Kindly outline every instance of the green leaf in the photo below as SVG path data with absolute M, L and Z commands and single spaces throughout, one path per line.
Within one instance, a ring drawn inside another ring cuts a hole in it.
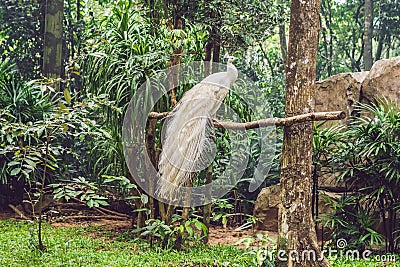
M 218 221 L 222 216 L 224 214 L 221 213 L 217 213 L 219 214 L 216 214 L 213 218 L 214 221 Z
M 189 237 L 190 237 L 194 236 L 194 232 L 193 228 L 189 225 L 185 225 L 185 228 L 189 235 Z
M 145 208 L 141 208 L 133 210 L 133 212 L 139 212 L 146 211 L 149 209 Z
M 64 193 L 63 192 L 59 192 L 59 193 L 54 194 L 53 198 L 54 196 L 54 199 L 60 199 L 64 197 Z M 65 198 L 67 197 L 66 195 Z
M 22 169 L 21 172 L 25 177 L 26 180 L 28 181 L 30 179 L 29 174 L 30 171 L 26 171 Z
M 131 229 L 131 233 L 137 233 L 142 231 L 142 228 L 136 228 L 132 230 Z
M 101 200 L 96 200 L 97 203 L 102 206 L 109 206 L 109 203 L 107 201 Z
M 202 230 L 203 234 L 206 234 L 208 231 L 207 226 L 203 223 L 199 221 L 196 220 L 195 223 L 195 225 L 198 230 Z
M 21 165 L 25 168 L 25 170 L 30 172 L 35 170 L 35 168 L 27 164 L 26 164 Z
M 10 173 L 10 175 L 14 176 L 20 173 L 21 169 L 22 168 L 17 168 L 13 169 Z
M 42 127 L 38 128 L 37 132 L 37 136 L 40 137 L 42 136 L 45 130 L 45 127 Z
M 94 199 L 89 199 L 87 202 L 88 207 L 92 208 L 95 204 L 96 203 L 92 200 Z
M 46 164 L 46 167 L 54 171 L 56 170 L 54 167 L 48 164 Z
M 13 140 L 11 135 L 7 134 L 6 137 L 6 138 L 9 143 L 13 143 Z
M 13 166 L 18 165 L 21 163 L 16 161 L 12 161 L 7 164 L 9 167 Z
M 64 97 L 68 105 L 71 105 L 71 97 L 70 93 L 68 89 L 64 89 Z
M 52 193 L 55 194 L 62 192 L 63 192 L 63 188 L 61 187 L 57 187 L 59 188 L 55 188 Z M 55 186 L 53 185 L 48 185 L 53 187 Z
M 227 223 L 227 218 L 228 217 L 224 216 L 222 218 L 222 224 L 225 226 Z
M 126 197 L 125 200 L 137 199 L 141 197 L 138 196 L 128 196 L 130 197 Z
M 26 159 L 23 160 L 27 163 L 29 163 L 27 164 L 34 168 L 36 167 L 36 163 L 31 160 L 26 158 Z
M 144 194 L 141 195 L 141 200 L 143 204 L 147 204 L 148 202 L 148 196 Z
M 147 230 L 143 232 L 142 231 L 141 236 L 145 236 L 151 233 L 150 232 L 150 231 Z

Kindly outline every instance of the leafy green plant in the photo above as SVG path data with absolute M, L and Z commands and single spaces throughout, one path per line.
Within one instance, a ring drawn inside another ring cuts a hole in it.
M 100 195 L 99 189 L 94 182 L 89 182 L 83 177 L 77 177 L 79 178 L 74 178 L 66 183 L 49 184 L 49 186 L 53 188 L 54 199 L 64 199 L 67 201 L 72 198 L 73 199 L 78 199 L 83 202 L 87 202 L 86 203 L 89 208 L 103 206 L 108 206 L 109 204 L 106 197 Z
M 9 58 L 5 58 L 5 59 L 0 61 L 0 86 L 3 86 L 5 80 L 10 77 L 14 75 L 17 71 L 15 64 L 11 63 Z
M 129 179 L 123 176 L 118 176 L 102 175 L 103 180 L 100 184 L 100 185 L 103 190 L 107 190 L 110 191 L 122 200 L 130 200 L 140 198 L 142 199 L 142 202 L 147 203 L 144 196 L 136 195 L 132 195 L 132 190 L 134 189 L 139 193 L 140 193 L 137 189 L 137 185 L 133 184 Z
M 213 207 L 213 221 L 217 221 L 221 220 L 222 225 L 225 227 L 227 226 L 228 218 L 234 211 L 232 210 L 234 206 L 231 204 L 230 204 L 228 199 L 221 199 L 223 198 L 214 200 Z
M 356 117 L 346 133 L 346 142 L 342 142 L 340 148 L 337 152 L 332 163 L 341 174 L 338 179 L 346 184 L 348 188 L 354 191 L 358 191 L 364 196 L 362 199 L 368 210 L 376 210 L 379 214 L 384 225 L 385 232 L 386 250 L 392 252 L 400 245 L 395 242 L 396 236 L 394 232 L 396 225 L 396 213 L 394 209 L 395 204 L 399 202 L 400 191 L 400 114 L 397 104 L 384 98 L 372 104 L 358 104 L 357 111 L 362 117 Z
M 314 175 L 317 175 L 319 177 L 327 173 L 332 173 L 333 169 L 331 163 L 335 154 L 340 147 L 341 143 L 345 142 L 344 137 L 345 126 L 337 125 L 329 127 L 324 127 L 326 122 L 323 122 L 319 124 L 314 124 L 313 145 L 313 155 Z
M 253 228 L 260 219 L 253 215 L 241 212 L 235 212 L 235 206 L 230 203 L 230 199 L 220 198 L 222 199 L 217 199 L 213 200 L 212 207 L 212 213 L 213 215 L 212 220 L 215 222 L 220 222 L 225 229 L 229 225 L 227 224 L 233 225 L 236 223 L 232 220 L 239 217 L 241 218 L 245 218 L 245 220 L 240 220 L 240 226 L 235 229 L 235 231 L 241 231 L 249 228 Z
M 51 112 L 42 115 L 43 117 L 25 123 L 20 121 L 16 122 L 10 121 L 14 116 L 7 111 L 2 109 L 0 118 L 1 126 L 0 148 L 2 184 L 12 185 L 13 181 L 21 181 L 19 190 L 23 192 L 24 188 L 30 197 L 29 201 L 32 203 L 32 210 L 35 211 L 34 207 L 37 203 L 39 207 L 43 207 L 42 206 L 46 185 L 56 181 L 57 174 L 62 174 L 62 156 L 66 154 L 70 151 L 66 145 L 62 140 L 67 138 L 76 139 L 90 135 L 94 137 L 98 136 L 102 136 L 102 131 L 98 129 L 95 121 L 86 118 L 87 109 L 77 103 L 74 107 L 71 104 L 71 99 L 68 92 L 64 92 L 64 99 L 59 99 L 67 104 L 60 103 L 59 106 L 51 106 Z M 73 192 L 76 188 L 70 188 L 66 197 L 78 197 L 84 201 L 90 206 L 105 205 L 104 199 L 94 192 L 95 185 L 81 178 L 75 180 L 80 183 L 82 190 Z M 37 213 L 33 212 L 33 216 L 38 222 L 37 240 L 39 250 L 44 251 L 45 249 L 42 238 L 42 209 L 38 208 Z M 57 191 L 60 195 L 61 190 Z M 22 201 L 22 195 L 19 201 Z M 71 106 L 67 107 L 66 104 Z
M 179 249 L 183 247 L 195 244 L 201 244 L 201 240 L 207 235 L 208 229 L 203 223 L 196 219 L 189 219 L 184 222 L 180 216 L 174 215 L 172 222 L 169 226 L 164 221 L 157 219 L 152 219 L 146 220 L 146 225 L 142 228 L 135 229 L 132 233 L 139 233 L 140 231 L 140 236 L 146 237 L 150 243 L 151 248 L 156 242 L 160 244 L 162 248 L 172 248 Z
M 87 118 L 88 109 L 81 105 L 67 107 L 61 103 L 59 107 L 52 105 L 50 108 L 49 113 L 41 114 L 42 118 L 36 118 L 27 122 L 15 121 L 15 116 L 7 110 L 0 109 L 1 113 L 0 119 L 1 123 L 0 154 L 2 158 L 1 165 L 2 182 L 5 183 L 11 177 L 18 179 L 23 178 L 29 184 L 33 176 L 33 171 L 45 167 L 41 164 L 45 156 L 47 138 L 49 138 L 48 157 L 47 169 L 52 172 L 62 172 L 60 162 L 63 155 L 70 153 L 68 146 L 69 145 L 62 141 L 69 138 L 74 139 L 81 139 L 88 135 L 99 137 L 105 135 L 97 126 L 96 122 Z M 53 176 L 51 174 L 47 179 L 52 180 Z
M 57 94 L 52 94 L 47 91 L 49 87 L 39 81 L 35 81 L 25 82 L 11 71 L 0 79 L 0 109 L 6 110 L 12 117 L 14 122 L 20 122 L 25 123 L 29 121 L 42 120 L 46 114 L 48 114 L 52 111 L 52 107 L 58 99 Z M 12 64 L 8 69 L 6 66 L 6 71 L 13 68 Z
M 333 241 L 330 243 L 334 246 L 336 246 L 338 240 L 343 239 L 347 241 L 347 247 L 345 248 L 364 250 L 366 247 L 373 248 L 380 245 L 384 242 L 384 237 L 372 228 L 376 221 L 373 215 L 362 207 L 360 204 L 360 196 L 358 195 L 343 196 L 339 199 L 331 198 L 327 195 L 323 195 L 326 201 L 326 205 L 330 208 L 331 211 L 320 219 L 326 227 L 332 231 L 331 237 Z
M 332 237 L 336 240 L 344 237 L 351 246 L 358 248 L 380 246 L 384 241 L 386 251 L 393 252 L 398 246 L 398 234 L 395 230 L 397 222 L 395 206 L 399 201 L 399 183 L 400 179 L 399 150 L 400 113 L 396 104 L 384 98 L 375 103 L 367 104 L 358 104 L 355 112 L 361 116 L 352 118 L 352 122 L 346 131 L 343 127 L 326 128 L 321 130 L 317 128 L 314 137 L 314 181 L 318 181 L 318 177 L 327 173 L 336 173 L 337 181 L 346 188 L 350 195 L 345 195 L 338 199 L 327 199 L 327 204 L 332 211 L 326 216 L 320 216 L 320 220 L 333 231 Z M 384 236 L 375 231 L 373 225 L 379 222 L 383 224 Z
M 127 176 L 129 172 L 125 160 L 122 149 L 122 132 L 123 118 L 127 106 L 137 89 L 146 79 L 154 74 L 155 70 L 165 68 L 168 61 L 168 55 L 170 40 L 167 31 L 160 31 L 157 35 L 152 31 L 151 24 L 141 11 L 136 8 L 133 1 L 119 1 L 110 8 L 110 16 L 104 17 L 97 30 L 101 36 L 91 36 L 94 38 L 87 41 L 88 47 L 88 54 L 79 61 L 81 74 L 82 86 L 81 94 L 83 98 L 96 99 L 100 108 L 90 116 L 97 118 L 111 138 L 91 141 L 90 153 L 96 161 L 88 163 L 93 167 L 95 178 L 104 175 Z M 147 92 L 150 98 L 152 92 Z
M 321 185 L 319 181 L 321 177 L 334 175 L 337 171 L 337 165 L 333 163 L 337 160 L 336 155 L 346 141 L 345 131 L 345 127 L 340 125 L 336 125 L 328 127 L 325 127 L 326 121 L 318 124 L 314 124 L 313 145 L 313 168 L 312 177 L 313 181 L 312 194 L 312 213 L 316 218 L 319 214 L 318 208 L 319 194 L 319 190 L 324 189 Z
M 25 0 L 5 0 L 0 3 L 0 54 L 2 57 L 6 56 L 17 65 L 19 74 L 27 79 L 38 79 L 42 61 L 41 54 L 43 47 L 43 35 L 41 29 L 41 25 L 44 24 L 42 12 L 43 8 L 41 3 L 37 1 Z

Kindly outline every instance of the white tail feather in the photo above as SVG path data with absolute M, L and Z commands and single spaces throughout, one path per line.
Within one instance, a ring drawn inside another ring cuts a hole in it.
M 186 93 L 172 112 L 173 115 L 166 119 L 164 128 L 163 147 L 158 164 L 160 177 L 156 192 L 159 197 L 170 200 L 176 200 L 177 196 L 177 191 L 175 186 L 188 186 L 195 172 L 202 170 L 211 164 L 214 157 L 215 149 L 213 140 L 213 134 L 212 119 L 220 106 L 228 91 L 229 87 L 237 78 L 237 70 L 232 64 L 233 59 L 229 59 L 227 72 L 216 73 L 209 76 Z
M 175 197 L 173 194 L 174 190 L 174 186 L 188 186 L 191 179 L 194 173 L 207 167 L 211 162 L 210 148 L 213 143 L 209 141 L 213 136 L 213 130 L 211 122 L 211 115 L 208 108 L 204 108 L 204 103 L 211 104 L 209 96 L 207 99 L 199 98 L 187 100 L 183 99 L 174 111 L 172 116 L 167 119 L 166 123 L 163 141 L 163 149 L 159 161 L 159 171 L 162 179 L 159 184 L 157 189 L 157 193 L 160 197 L 171 200 Z M 221 102 L 214 103 L 219 106 Z

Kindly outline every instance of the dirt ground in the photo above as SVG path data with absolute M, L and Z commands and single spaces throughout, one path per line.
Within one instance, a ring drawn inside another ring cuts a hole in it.
M 256 237 L 257 233 L 266 234 L 276 240 L 277 233 L 264 231 L 259 231 L 250 229 L 242 231 L 235 231 L 235 228 L 229 227 L 225 228 L 218 226 L 211 226 L 209 236 L 209 245 L 216 245 L 220 244 L 227 245 L 236 245 L 243 248 L 243 245 L 237 245 L 237 242 L 241 239 L 247 237 Z M 106 220 L 102 220 L 86 221 L 74 221 L 54 222 L 50 223 L 55 227 L 97 226 L 102 226 L 109 230 L 113 231 L 115 233 L 122 233 L 133 229 L 132 226 L 131 220 Z M 9 212 L 0 212 L 0 220 L 4 220 L 12 218 L 20 219 L 15 213 Z M 258 245 L 259 241 L 252 244 L 254 245 Z
M 15 214 L 11 212 L 4 212 L 0 211 L 0 220 L 4 220 L 12 218 L 16 218 Z

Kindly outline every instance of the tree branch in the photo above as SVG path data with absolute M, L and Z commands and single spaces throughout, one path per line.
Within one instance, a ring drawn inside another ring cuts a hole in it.
M 63 219 L 70 220 L 99 220 L 103 219 L 114 220 L 120 220 L 124 221 L 129 219 L 128 218 L 114 215 L 102 215 L 98 216 L 88 215 L 74 215 L 72 216 L 63 216 Z
M 222 122 L 214 120 L 214 127 L 219 128 L 231 129 L 236 130 L 246 130 L 266 127 L 273 126 L 286 126 L 298 123 L 309 121 L 337 120 L 345 119 L 346 115 L 344 111 L 335 111 L 333 112 L 322 112 L 308 113 L 290 117 L 286 118 L 270 118 L 254 121 L 242 123 L 236 122 Z M 149 119 L 161 119 L 166 117 L 172 113 L 168 112 L 158 113 L 156 112 L 149 112 Z
M 13 205 L 11 204 L 9 204 L 9 207 L 22 218 L 26 220 L 30 220 L 30 218 L 29 218 L 21 211 Z

